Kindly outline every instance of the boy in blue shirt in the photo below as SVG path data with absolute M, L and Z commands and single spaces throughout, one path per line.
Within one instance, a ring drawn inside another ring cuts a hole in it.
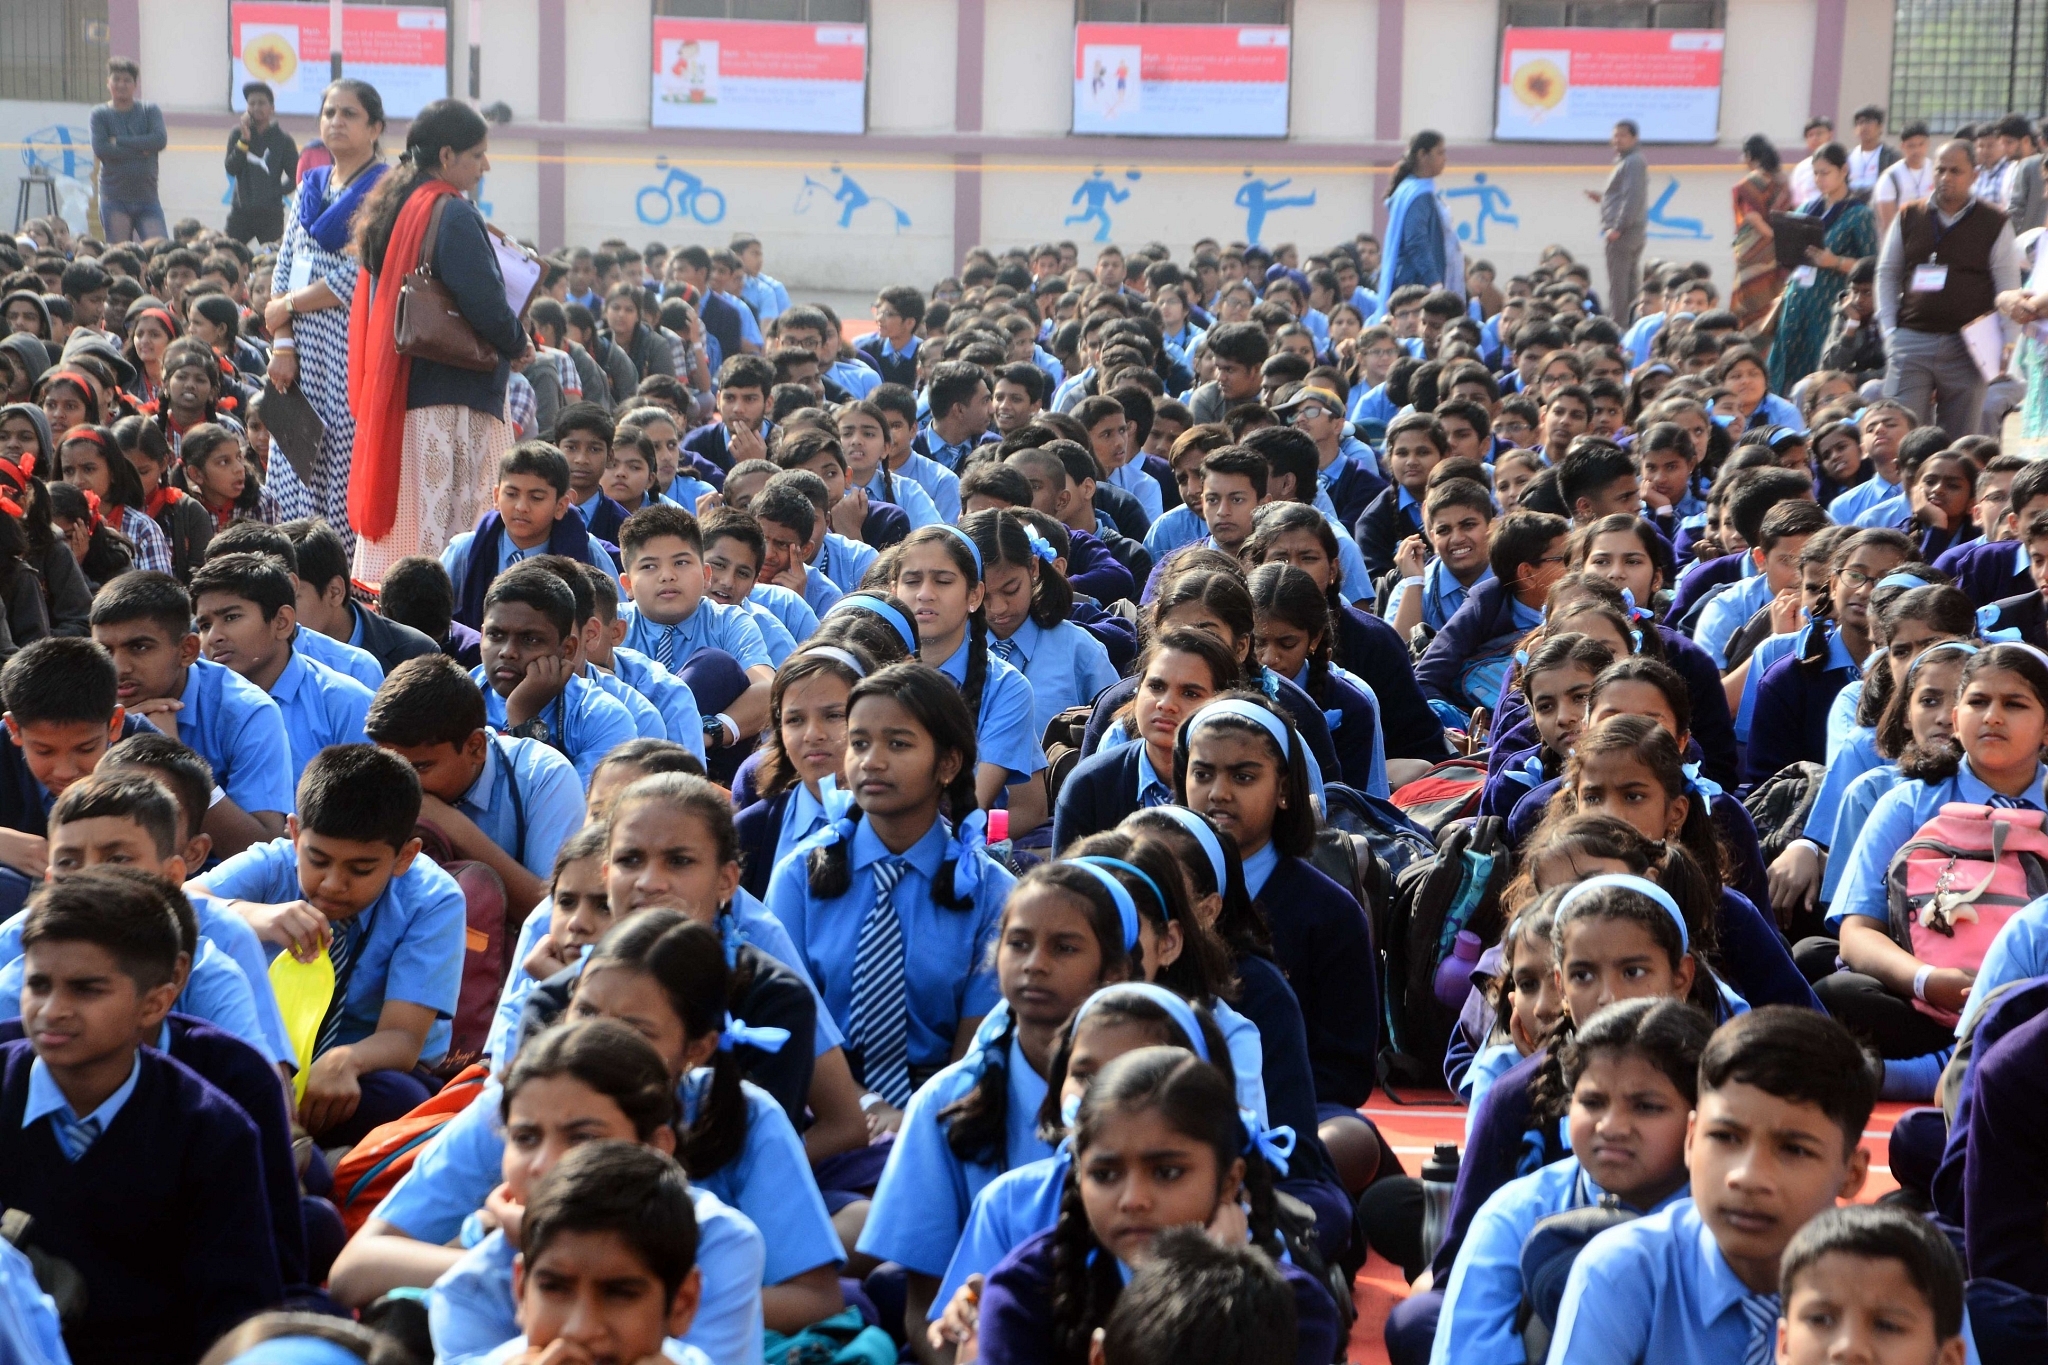
M 882 411 L 885 442 L 882 464 L 895 479 L 909 478 L 924 488 L 944 519 L 957 522 L 960 508 L 959 475 L 913 448 L 917 430 L 917 399 L 913 390 L 901 384 L 881 383 L 872 390 L 867 400 Z
M 666 738 L 687 748 L 701 760 L 704 746 L 704 728 L 694 695 L 681 678 L 642 654 L 622 647 L 626 626 L 619 616 L 620 596 L 618 581 L 603 569 L 580 565 L 589 582 L 594 612 L 583 633 L 583 652 L 594 676 L 610 677 L 650 703 L 663 721 Z M 757 616 L 765 631 L 768 622 Z
M 192 626 L 191 601 L 184 587 L 168 574 L 138 571 L 116 577 L 96 594 L 90 618 L 94 641 L 113 657 L 119 705 L 191 748 L 207 763 L 223 796 L 206 809 L 204 824 L 215 851 L 225 857 L 282 833 L 293 801 L 291 774 L 280 758 L 290 753 L 281 710 L 273 699 L 234 670 L 200 657 L 201 643 Z
M 898 543 L 913 530 L 939 521 L 938 515 L 929 498 L 915 482 L 904 481 L 897 486 L 898 503 L 884 501 L 870 487 L 851 488 L 845 454 L 836 435 L 805 426 L 785 433 L 773 459 L 782 471 L 801 470 L 814 474 L 825 484 L 827 524 L 841 534 L 879 550 Z
M 583 785 L 573 765 L 560 752 L 534 739 L 496 734 L 487 727 L 484 694 L 466 672 L 446 656 L 430 656 L 401 665 L 379 690 L 364 723 L 370 741 L 409 762 L 420 781 L 422 817 L 447 839 L 457 856 L 490 866 L 504 882 L 509 911 L 522 917 L 545 896 L 558 848 L 583 822 Z
M 299 560 L 295 542 L 284 528 L 252 520 L 239 520 L 215 534 L 206 547 L 208 560 L 230 554 L 254 553 L 276 559 L 294 588 L 295 599 L 306 594 L 306 586 L 299 574 Z M 367 649 L 307 627 L 302 620 L 290 639 L 295 649 L 336 672 L 355 679 L 373 692 L 383 679 L 384 669 L 379 660 Z
M 504 732 L 545 743 L 567 755 L 585 784 L 610 749 L 637 736 L 640 731 L 627 707 L 596 683 L 580 675 L 574 592 L 561 576 L 542 564 L 520 564 L 497 578 L 484 600 L 481 663 L 470 676 L 487 690 L 485 700 L 488 723 Z
M 36 642 L 14 655 L 0 672 L 0 696 L 9 743 L 0 744 L 0 865 L 0 902 L 10 914 L 26 899 L 30 879 L 41 877 L 46 848 L 43 836 L 52 803 L 73 783 L 91 773 L 111 745 L 145 722 L 127 717 L 118 702 L 114 670 L 104 651 L 88 641 L 53 636 Z
M 1468 479 L 1450 477 L 1430 490 L 1425 500 L 1424 535 L 1403 539 L 1395 561 L 1402 576 L 1389 593 L 1385 616 L 1406 639 L 1417 625 L 1426 625 L 1431 632 L 1441 629 L 1479 584 L 1494 578 L 1488 559 L 1488 543 L 1495 515 L 1493 499 L 1484 485 Z
M 543 555 L 529 561 L 555 574 L 570 589 L 574 605 L 571 664 L 574 674 L 595 685 L 627 709 L 640 738 L 668 738 L 666 721 L 651 700 L 607 670 L 598 670 L 588 658 L 588 648 L 598 639 L 602 628 L 596 614 L 596 595 L 585 572 L 586 566 L 560 556 Z
M 1895 1365 L 1963 1365 L 1967 1357 L 1964 1274 L 1955 1248 L 1930 1220 L 1896 1207 L 1860 1205 L 1826 1210 L 1806 1225 L 1785 1249 L 1780 1272 L 1781 1315 L 1776 1340 L 1777 1358 L 1787 1365 L 1825 1365 L 1859 1356 Z
M 650 507 L 632 515 L 621 532 L 627 570 L 621 579 L 634 604 L 627 616 L 626 645 L 680 675 L 694 693 L 704 718 L 706 749 L 737 746 L 759 734 L 768 719 L 768 695 L 775 671 L 759 629 L 743 610 L 706 599 L 701 533 L 695 517 L 677 507 Z
M 1870 1157 L 1859 1145 L 1876 1099 L 1876 1081 L 1848 1030 L 1822 1014 L 1790 1006 L 1768 1006 L 1737 1017 L 1717 1030 L 1701 1057 L 1698 1100 L 1685 1145 L 1693 1198 L 1596 1236 L 1571 1267 L 1550 1350 L 1550 1365 L 1602 1365 L 1606 1362 L 1715 1365 L 1770 1359 L 1778 1337 L 1780 1258 L 1800 1228 L 1862 1188 Z
M 368 687 L 311 659 L 296 648 L 296 597 L 288 574 L 272 557 L 240 553 L 209 558 L 193 576 L 194 618 L 201 644 L 210 660 L 234 671 L 269 695 L 278 704 L 287 737 L 287 771 L 295 783 L 315 753 L 330 745 L 366 743 L 361 725 L 373 695 Z
M 176 993 L 180 930 L 164 897 L 134 878 L 101 869 L 50 884 L 38 893 L 22 932 L 27 970 L 21 998 L 27 1039 L 0 1045 L 0 1202 L 33 1218 L 30 1244 L 73 1265 L 83 1277 L 91 1308 L 67 1327 L 66 1346 L 80 1365 L 185 1365 L 239 1321 L 280 1303 L 283 1292 L 255 1125 L 231 1100 L 179 1063 L 141 1042 L 158 1038 Z
M 568 504 L 582 516 L 588 532 L 602 542 L 616 543 L 619 528 L 629 511 L 604 493 L 601 484 L 611 457 L 615 431 L 614 424 L 603 408 L 592 402 L 578 402 L 564 407 L 557 415 L 549 437 L 564 457 L 568 474 Z
M 411 766 L 397 756 L 367 744 L 325 749 L 307 766 L 298 790 L 298 814 L 288 822 L 288 837 L 251 848 L 207 874 L 195 889 L 224 901 L 256 931 L 271 958 L 288 949 L 304 961 L 325 950 L 336 967 L 336 999 L 321 1024 L 298 1118 L 323 1146 L 353 1144 L 371 1128 L 407 1113 L 430 1093 L 413 1069 L 438 1064 L 447 1051 L 466 953 L 466 909 L 462 892 L 447 873 L 419 854 L 420 783 Z
M 540 553 L 554 553 L 582 562 L 603 565 L 613 561 L 605 545 L 589 532 L 580 512 L 573 515 L 569 466 L 561 451 L 545 441 L 525 441 L 500 459 L 495 484 L 494 509 L 484 515 L 474 530 L 456 535 L 442 552 L 441 561 L 455 587 L 455 620 L 480 630 L 485 597 L 492 583 L 511 566 Z
M 759 577 L 766 554 L 766 538 L 759 520 L 751 513 L 720 509 L 699 523 L 703 539 L 707 595 L 722 605 L 744 609 L 761 632 L 773 665 L 778 667 L 817 628 L 817 614 L 796 592 L 779 584 L 760 584 Z
M 762 561 L 757 577 L 799 593 L 807 606 L 822 619 L 849 589 L 857 585 L 880 554 L 872 547 L 831 530 L 827 518 L 829 495 L 825 481 L 807 470 L 778 471 L 759 491 L 748 508 L 760 526 L 764 540 Z
M 438 643 L 420 631 L 376 612 L 351 598 L 350 554 L 340 537 L 326 521 L 316 518 L 283 523 L 277 529 L 292 541 L 297 557 L 296 586 L 301 641 L 315 634 L 368 653 L 380 670 L 376 683 L 354 670 L 340 668 L 374 690 L 384 674 L 404 660 L 437 651 Z M 336 666 L 317 652 L 322 642 L 309 641 L 309 651 L 316 659 Z

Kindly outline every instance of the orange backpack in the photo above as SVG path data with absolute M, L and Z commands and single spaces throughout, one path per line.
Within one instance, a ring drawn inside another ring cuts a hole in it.
M 337 1166 L 333 1173 L 333 1201 L 350 1236 L 358 1232 L 384 1197 L 414 1163 L 423 1147 L 449 1121 L 475 1100 L 491 1075 L 487 1065 L 479 1062 L 464 1069 L 420 1105 L 402 1117 L 372 1129 Z

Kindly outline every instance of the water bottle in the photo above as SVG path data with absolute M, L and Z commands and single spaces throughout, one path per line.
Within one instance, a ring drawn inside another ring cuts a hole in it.
M 1421 1177 L 1423 1194 L 1422 1249 L 1425 1262 L 1433 1259 L 1449 1232 L 1452 1201 L 1460 1163 L 1459 1150 L 1454 1142 L 1435 1143 L 1433 1155 L 1423 1166 Z
M 1469 931 L 1459 931 L 1451 951 L 1439 965 L 1434 976 L 1434 995 L 1446 1009 L 1456 1012 L 1463 1008 L 1472 987 L 1471 975 L 1483 951 L 1483 943 L 1479 936 Z

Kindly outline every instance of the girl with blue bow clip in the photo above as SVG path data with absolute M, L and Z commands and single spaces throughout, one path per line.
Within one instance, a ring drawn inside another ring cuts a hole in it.
M 1101 1069 L 1082 1099 L 1072 1132 L 1073 1168 L 1066 1176 L 1057 1224 L 1022 1243 L 989 1273 L 977 1327 L 982 1360 L 999 1363 L 1084 1359 L 1094 1330 L 1102 1325 L 1133 1269 L 1146 1263 L 1158 1232 L 1176 1226 L 1197 1225 L 1221 1243 L 1252 1246 L 1273 1258 L 1295 1292 L 1298 1324 L 1293 1356 L 1304 1365 L 1321 1365 L 1335 1354 L 1340 1330 L 1336 1304 L 1323 1286 L 1288 1261 L 1274 1212 L 1273 1160 L 1285 1158 L 1287 1142 L 1277 1134 L 1248 1134 L 1230 1084 L 1217 1068 L 1178 1048 L 1149 1047 L 1125 1054 Z
M 992 653 L 1023 674 L 1031 687 L 1033 733 L 1042 734 L 1051 720 L 1066 708 L 1086 704 L 1120 678 L 1102 641 L 1070 619 L 1075 606 L 1074 591 L 1058 568 L 1055 547 L 1014 512 L 991 510 L 967 516 L 961 526 L 979 550 L 982 565 L 983 609 Z

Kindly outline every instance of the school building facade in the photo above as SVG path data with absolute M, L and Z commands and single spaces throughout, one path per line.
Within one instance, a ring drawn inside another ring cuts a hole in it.
M 1561 242 L 1582 260 L 1600 261 L 1595 209 L 1583 192 L 1601 186 L 1611 155 L 1602 143 L 1499 142 L 1493 138 L 1502 31 L 1508 23 L 1571 24 L 1581 11 L 1641 10 L 1650 25 L 1717 28 L 1724 36 L 1718 135 L 1710 142 L 1645 147 L 1652 173 L 1649 254 L 1728 266 L 1729 188 L 1741 172 L 1739 144 L 1756 131 L 1793 153 L 1810 113 L 1831 114 L 1845 137 L 1855 108 L 1889 102 L 1894 24 L 1908 0 L 1745 0 L 1600 6 L 1488 0 L 1174 0 L 1173 14 L 1286 25 L 1288 91 L 1285 137 L 1199 138 L 1075 134 L 1077 21 L 1147 19 L 1156 0 L 653 0 L 454 0 L 445 7 L 450 90 L 470 94 L 470 43 L 479 39 L 478 100 L 507 105 L 480 200 L 496 223 L 547 248 L 608 238 L 720 246 L 737 230 L 762 237 L 773 273 L 796 289 L 865 290 L 900 281 L 925 286 L 954 270 L 964 247 L 1073 238 L 1090 260 L 1096 241 L 1164 241 L 1180 255 L 1197 236 L 1321 246 L 1382 223 L 1387 175 L 1413 131 L 1437 128 L 1451 144 L 1443 183 L 1469 256 L 1493 259 L 1505 274 L 1532 265 L 1545 243 Z M 857 20 L 866 28 L 865 134 L 661 130 L 649 126 L 654 13 Z M 219 224 L 227 211 L 222 145 L 231 122 L 230 0 L 53 0 L 109 50 L 143 62 L 142 96 L 163 106 L 171 138 L 160 176 L 166 213 Z M 81 211 L 91 87 L 76 73 L 55 100 L 47 73 L 30 80 L 0 55 L 0 135 L 9 168 L 36 161 L 58 174 L 68 210 Z M 310 117 L 282 120 L 301 143 L 314 134 Z M 394 122 L 385 145 L 402 146 L 403 126 Z M 88 76 L 94 54 L 68 56 Z

